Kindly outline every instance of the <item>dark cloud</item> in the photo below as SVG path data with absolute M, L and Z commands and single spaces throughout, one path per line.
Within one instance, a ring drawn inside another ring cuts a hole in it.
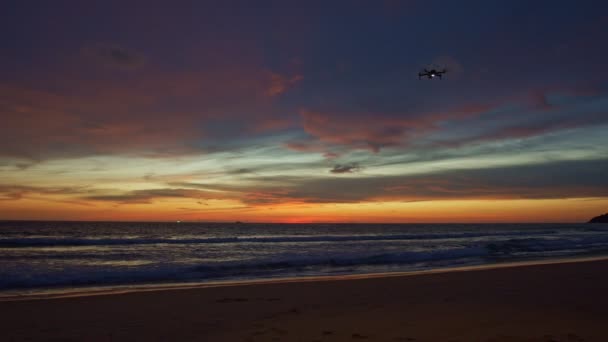
M 245 174 L 254 173 L 256 170 L 252 168 L 240 168 L 236 169 L 232 169 L 225 172 L 228 174 L 234 175 L 238 175 Z
M 153 199 L 162 198 L 193 198 L 202 199 L 211 198 L 207 192 L 200 190 L 170 188 L 162 189 L 137 190 L 128 192 L 109 194 L 113 190 L 94 190 L 88 187 L 38 187 L 19 185 L 0 185 L 0 200 L 20 200 L 18 199 L 44 195 L 57 195 L 68 198 L 68 200 L 61 200 L 70 203 L 69 199 L 73 198 L 73 202 L 79 202 L 91 200 L 96 201 L 103 201 L 125 203 L 150 203 Z
M 144 63 L 144 58 L 136 52 L 116 45 L 106 44 L 94 44 L 96 45 L 87 46 L 82 49 L 82 53 L 87 57 L 92 59 L 107 66 L 120 68 L 123 69 L 135 69 L 141 67 Z
M 443 124 L 447 122 L 472 120 L 495 108 L 498 105 L 481 103 L 470 103 L 465 105 L 459 104 L 440 111 L 423 111 L 419 112 L 405 111 L 399 115 L 389 112 L 333 112 L 301 110 L 302 126 L 305 132 L 311 136 L 314 140 L 303 142 L 293 142 L 286 147 L 294 150 L 309 151 L 326 151 L 334 149 L 336 146 L 352 150 L 367 150 L 377 153 L 384 147 L 403 148 L 409 146 L 432 133 L 443 131 Z
M 20 200 L 18 199 L 39 195 L 66 195 L 71 196 L 76 195 L 80 195 L 92 192 L 91 188 L 85 187 L 72 187 L 68 186 L 64 187 L 43 187 L 20 185 L 4 185 L 0 184 L 0 200 Z
M 513 108 L 486 114 L 474 119 L 457 122 L 453 122 L 445 127 L 443 133 L 448 133 L 457 129 L 468 132 L 467 136 L 454 138 L 446 134 L 440 140 L 442 145 L 449 146 L 457 146 L 502 140 L 529 138 L 556 132 L 579 128 L 600 126 L 608 124 L 608 118 L 606 106 L 608 102 L 608 94 L 594 94 L 578 95 L 577 100 L 573 102 L 570 94 L 559 92 L 541 92 L 527 97 L 529 102 Z M 439 137 L 442 132 L 436 132 Z M 554 98 L 553 102 L 548 100 Z
M 361 169 L 358 163 L 351 163 L 347 164 L 338 164 L 333 167 L 330 171 L 332 173 L 338 173 L 336 174 L 345 173 L 351 173 L 359 171 Z
M 25 170 L 33 166 L 34 165 L 36 165 L 36 163 L 29 162 L 31 163 L 17 163 L 14 165 L 17 169 L 21 170 Z
M 525 94 L 485 103 L 483 102 L 448 107 L 436 112 L 406 112 L 398 116 L 391 113 L 329 112 L 302 110 L 300 114 L 302 118 L 302 128 L 312 137 L 307 140 L 290 141 L 284 146 L 295 151 L 324 153 L 333 149 L 368 150 L 378 153 L 383 148 L 407 149 L 426 145 L 430 147 L 439 145 L 456 146 L 491 141 L 526 138 L 574 128 L 607 124 L 606 106 L 608 102 L 608 95 L 585 84 L 578 87 L 556 87 L 534 90 Z M 453 133 L 466 132 L 465 136 L 455 138 Z
M 228 199 L 240 201 L 247 206 L 255 206 L 285 203 L 349 203 L 384 200 L 405 201 L 417 201 L 463 199 L 546 199 L 600 197 L 608 197 L 608 179 L 605 175 L 608 165 L 608 159 L 554 162 L 542 164 L 468 170 L 455 170 L 423 175 L 343 178 L 339 177 L 270 177 L 250 177 L 251 185 L 227 184 L 216 183 L 210 184 L 181 182 L 168 184 L 171 187 L 122 192 L 109 189 L 96 191 L 86 187 L 37 187 L 17 185 L 0 185 L 0 200 L 17 200 L 28 197 L 33 198 L 43 195 L 61 195 L 62 201 L 85 202 L 93 201 L 112 202 L 120 204 L 151 203 L 158 199 L 179 198 L 193 199 L 200 204 L 209 199 Z M 354 165 L 348 165 L 343 170 L 353 169 Z
M 292 195 L 313 198 L 331 198 L 339 194 L 346 201 L 360 201 L 374 199 L 417 200 L 478 198 L 523 198 L 538 199 L 588 197 L 601 197 L 608 196 L 608 178 L 603 175 L 603 170 L 608 169 L 608 159 L 583 161 L 566 161 L 532 165 L 466 170 L 454 170 L 425 175 L 379 177 L 369 178 L 338 178 L 331 180 L 322 180 L 300 184 Z
M 270 86 L 267 90 L 267 94 L 270 96 L 276 96 L 281 94 L 285 92 L 288 88 L 293 86 L 304 77 L 301 75 L 295 75 L 288 78 L 282 75 L 273 73 L 269 76 L 271 76 L 271 81 Z
M 83 197 L 83 199 L 90 200 L 123 203 L 151 203 L 154 199 L 169 198 L 180 198 L 207 199 L 218 198 L 217 194 L 202 190 L 198 190 L 178 188 L 162 188 L 160 189 L 154 189 L 136 190 L 115 194 L 106 195 L 106 194 L 95 195 Z
M 172 157 L 178 155 L 206 153 L 216 144 L 219 150 L 230 150 L 248 144 L 243 142 L 243 131 L 250 132 L 248 138 L 262 135 L 276 128 L 276 110 L 271 107 L 266 91 L 268 85 L 267 71 L 253 67 L 222 66 L 208 72 L 199 71 L 171 73 L 145 73 L 119 81 L 84 79 L 73 81 L 72 89 L 63 92 L 42 90 L 35 86 L 24 87 L 0 83 L 0 116 L 2 120 L 0 127 L 0 157 L 13 157 L 40 160 L 98 155 L 139 155 L 147 157 Z M 61 82 L 68 82 L 59 76 Z
M 212 184 L 185 183 L 173 184 L 188 188 L 204 189 L 226 191 L 225 195 L 240 200 L 249 205 L 263 205 L 289 202 L 310 203 L 349 203 L 376 200 L 415 201 L 461 199 L 548 199 L 594 197 L 608 197 L 608 179 L 604 174 L 608 166 L 608 158 L 598 160 L 553 162 L 543 164 L 464 170 L 455 170 L 422 175 L 401 176 L 351 177 L 346 178 L 336 177 L 303 178 L 285 177 L 273 177 L 271 184 L 252 178 L 255 186 L 242 186 L 230 184 Z
M 586 7 L 577 6 L 582 22 L 556 25 L 561 20 L 571 20 L 567 4 L 556 4 L 531 26 L 501 26 L 500 18 L 516 23 L 510 13 L 530 20 L 528 11 L 512 11 L 516 5 L 473 7 L 480 12 L 474 15 L 457 5 L 431 4 L 442 24 L 461 17 L 468 24 L 452 26 L 442 38 L 427 30 L 429 21 L 397 6 L 408 19 L 391 22 L 367 20 L 396 5 L 369 4 L 349 7 L 338 20 L 322 20 L 335 17 L 333 10 L 346 10 L 338 5 L 275 6 L 270 12 L 244 4 L 225 7 L 202 2 L 191 9 L 134 6 L 126 10 L 122 4 L 110 2 L 108 17 L 92 8 L 79 8 L 88 14 L 72 21 L 63 20 L 62 6 L 44 6 L 48 21 L 37 20 L 24 8 L 12 18 L 29 29 L 19 30 L 22 40 L 35 43 L 15 46 L 15 53 L 7 57 L 2 72 L 16 76 L 0 86 L 0 116 L 4 117 L 0 131 L 0 155 L 43 159 L 79 156 L 116 154 L 166 156 L 235 149 L 234 141 L 251 141 L 243 132 L 260 134 L 290 129 L 290 133 L 305 133 L 310 141 L 285 143 L 288 149 L 324 154 L 328 159 L 353 149 L 378 152 L 385 148 L 407 149 L 430 134 L 450 134 L 448 122 L 479 118 L 499 107 L 512 104 L 510 99 L 522 92 L 535 92 L 534 106 L 550 111 L 554 105 L 543 89 L 558 82 L 570 85 L 600 74 L 589 59 L 605 61 L 606 49 L 603 44 L 581 45 L 579 63 L 549 55 L 545 64 L 527 61 L 527 56 L 547 53 L 554 44 L 571 45 L 582 40 L 595 42 L 604 35 L 600 30 L 603 17 Z M 57 51 L 58 61 L 39 63 L 30 56 L 52 56 L 54 45 L 61 45 L 71 52 L 80 49 L 89 58 L 112 67 L 134 69 L 151 60 L 145 73 L 115 73 L 94 69 L 80 58 L 74 62 Z M 423 63 L 445 64 L 453 75 L 462 74 L 458 81 L 449 77 L 443 82 L 418 82 L 414 75 Z M 82 42 L 85 37 L 121 37 L 120 43 L 92 43 Z M 445 41 L 463 41 L 467 37 L 467 44 L 450 46 L 442 58 L 436 48 L 446 46 Z M 490 138 L 495 131 L 501 139 L 508 139 L 509 132 L 496 129 L 479 133 Z M 349 70 L 338 77 L 333 73 L 336 63 L 349 64 Z M 479 77 L 478 69 L 493 70 Z M 548 114 L 534 112 L 531 119 Z M 36 35 L 49 33 L 48 41 Z M 137 23 L 128 19 L 137 13 Z M 469 122 L 472 131 L 479 125 Z M 535 34 L 523 34 L 528 28 Z M 410 45 L 420 46 L 412 52 Z M 493 38 L 497 32 L 503 39 Z

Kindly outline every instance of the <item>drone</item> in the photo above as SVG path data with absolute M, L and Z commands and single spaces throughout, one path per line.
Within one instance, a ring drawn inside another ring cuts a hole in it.
M 439 77 L 439 79 L 442 79 L 442 75 L 447 72 L 447 69 L 438 70 L 434 69 L 428 70 L 426 68 L 422 70 L 424 71 L 418 73 L 419 80 L 424 76 L 425 76 L 429 79 L 432 79 L 436 77 Z

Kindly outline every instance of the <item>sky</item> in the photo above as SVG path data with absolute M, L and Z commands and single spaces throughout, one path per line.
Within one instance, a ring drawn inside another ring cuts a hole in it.
M 0 11 L 0 219 L 297 222 L 579 222 L 608 211 L 608 43 L 608 3 L 601 1 L 166 1 L 3 1 Z M 445 68 L 449 71 L 442 79 L 418 80 L 421 68 Z

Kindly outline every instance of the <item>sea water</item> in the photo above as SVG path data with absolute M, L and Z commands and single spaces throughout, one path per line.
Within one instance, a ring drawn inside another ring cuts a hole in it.
M 608 225 L 580 224 L 309 224 L 118 222 L 0 222 L 0 297 L 18 295 L 142 285 L 181 284 L 278 278 L 411 271 L 534 259 L 559 258 L 608 253 Z

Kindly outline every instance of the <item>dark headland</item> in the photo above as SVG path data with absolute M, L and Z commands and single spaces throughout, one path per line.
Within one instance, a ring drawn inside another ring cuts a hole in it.
M 606 214 L 595 217 L 590 220 L 589 223 L 608 223 L 608 213 L 606 213 Z

